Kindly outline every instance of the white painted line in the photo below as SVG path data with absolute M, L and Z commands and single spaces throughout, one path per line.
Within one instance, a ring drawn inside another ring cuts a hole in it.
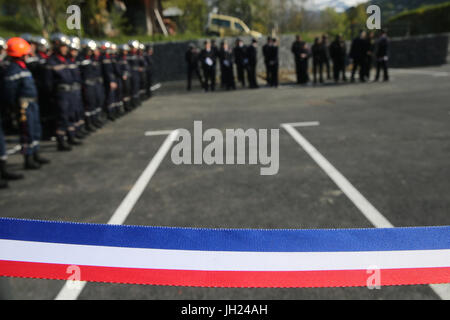
M 312 145 L 292 126 L 288 124 L 283 124 L 282 126 L 300 145 L 327 174 L 338 186 L 366 217 L 372 224 L 378 228 L 392 228 L 393 226 L 349 181 Z
M 164 130 L 160 131 L 151 131 L 145 132 L 145 137 L 146 135 L 148 137 L 153 136 L 169 135 L 174 131 L 172 130 Z
M 353 203 L 376 228 L 392 228 L 394 227 L 370 202 L 345 178 L 329 161 L 290 124 L 282 124 L 281 127 L 285 129 L 292 137 L 322 169 L 348 197 Z M 430 285 L 431 289 L 443 300 L 450 300 L 450 284 L 445 284 L 441 285 Z
M 111 225 L 122 225 L 137 202 L 162 162 L 166 155 L 169 151 L 173 143 L 177 138 L 179 134 L 178 130 L 170 131 L 170 134 L 151 161 L 122 202 L 108 222 Z M 79 281 L 74 283 L 74 281 L 67 281 L 54 300 L 76 300 L 80 295 L 86 284 L 86 282 Z
M 286 124 L 284 125 L 288 125 L 292 127 L 307 127 L 320 126 L 320 122 L 316 121 L 311 121 L 309 122 L 304 122 L 292 123 Z
M 405 74 L 424 75 L 436 77 L 446 77 L 450 76 L 450 74 L 449 72 L 437 71 L 427 70 L 405 69 L 391 69 L 392 73 L 397 74 Z

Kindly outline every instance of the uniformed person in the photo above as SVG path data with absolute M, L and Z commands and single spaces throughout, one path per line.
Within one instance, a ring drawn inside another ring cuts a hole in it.
M 105 96 L 103 111 L 107 114 L 107 119 L 111 121 L 115 121 L 117 116 L 116 113 L 116 94 L 118 87 L 116 76 L 111 55 L 111 42 L 107 41 L 101 41 L 100 45 L 101 53 L 100 61 L 102 68 L 102 72 Z
M 309 64 L 309 59 L 311 55 L 310 49 L 305 41 L 302 41 L 300 36 L 297 36 L 296 40 L 293 45 L 292 50 L 295 56 L 296 61 L 297 75 L 298 84 L 306 85 L 309 81 L 309 76 L 308 72 Z
M 199 52 L 197 47 L 192 43 L 190 43 L 188 49 L 185 54 L 185 59 L 187 67 L 187 89 L 189 92 L 192 88 L 192 77 L 195 73 L 199 81 L 202 88 L 204 89 L 204 84 L 202 76 L 199 67 Z
M 115 43 L 111 43 L 111 56 L 113 67 L 114 72 L 116 79 L 117 87 L 118 85 L 117 90 L 115 90 L 114 102 L 115 110 L 115 117 L 119 117 L 125 114 L 124 109 L 123 94 L 123 90 L 122 71 L 121 73 L 118 57 L 118 47 Z
M 269 86 L 272 87 L 278 87 L 279 83 L 278 77 L 279 67 L 279 50 L 278 43 L 277 39 L 273 38 L 270 42 L 270 45 L 267 50 L 267 60 L 269 76 L 268 75 L 269 82 Z
M 145 45 L 141 43 L 139 44 L 138 55 L 139 74 L 140 82 L 140 86 L 139 93 L 141 101 L 143 101 L 147 100 L 146 91 L 147 91 L 146 86 L 147 88 L 147 75 L 146 73 L 147 63 L 144 57 Z
M 25 63 L 25 56 L 31 53 L 31 47 L 29 43 L 20 38 L 10 38 L 7 43 L 7 54 L 11 58 L 11 62 L 5 72 L 4 79 L 4 86 L 6 103 L 14 107 L 18 110 L 20 126 L 20 140 L 24 157 L 24 168 L 28 170 L 36 170 L 50 161 L 41 157 L 39 153 L 42 132 L 40 118 L 40 114 L 38 102 L 38 92 L 33 78 Z
M 302 52 L 305 42 L 303 42 L 300 35 L 297 35 L 295 40 L 292 45 L 291 50 L 292 54 L 294 55 L 294 59 L 296 67 L 297 84 L 298 83 L 299 85 L 302 81 L 301 82 L 302 76 Z
M 320 83 L 324 83 L 323 76 L 323 64 L 324 66 L 323 58 L 324 54 L 323 51 L 324 47 L 322 43 L 320 38 L 316 37 L 314 41 L 314 43 L 311 49 L 312 53 L 313 61 L 313 83 L 317 85 L 317 72 L 319 75 L 319 79 Z
M 367 66 L 367 61 L 369 48 L 369 44 L 367 40 L 367 35 L 365 31 L 361 31 L 358 37 L 353 40 L 350 52 L 350 57 L 353 61 L 353 68 L 351 77 L 351 81 L 354 82 L 355 80 L 355 75 L 359 68 L 360 82 L 366 82 L 366 78 L 367 72 L 366 70 Z
M 93 56 L 96 49 L 96 42 L 88 39 L 83 39 L 81 42 L 81 52 L 78 59 L 79 63 L 82 82 L 82 86 L 84 110 L 85 126 L 86 130 L 92 133 L 96 131 L 100 126 L 96 124 L 95 117 L 96 119 L 97 109 L 102 103 L 100 98 L 97 93 L 97 88 L 99 73 L 97 72 L 93 63 Z
M 267 41 L 262 48 L 263 58 L 264 56 L 264 62 L 266 69 L 266 77 L 267 85 L 270 86 L 271 82 L 270 76 L 269 55 L 269 48 L 271 47 L 272 43 L 272 37 L 268 36 L 270 37 L 267 37 Z
M 16 180 L 23 179 L 23 175 L 12 173 L 7 170 L 7 161 L 8 157 L 7 152 L 2 125 L 3 126 L 1 114 L 5 111 L 3 103 L 2 108 L 0 115 L 0 189 L 8 188 L 8 180 Z M 7 66 L 5 62 L 6 54 L 6 41 L 0 37 L 0 79 L 2 79 L 0 87 L 0 91 L 3 102 L 3 84 L 4 74 L 6 70 Z
M 259 89 L 258 82 L 256 79 L 256 69 L 258 62 L 258 42 L 256 39 L 252 39 L 252 40 L 251 44 L 247 47 L 246 53 L 246 57 L 248 61 L 247 67 L 247 71 L 248 81 L 250 89 Z
M 237 71 L 237 76 L 238 80 L 242 85 L 242 87 L 246 88 L 245 71 L 247 70 L 248 66 L 248 62 L 247 49 L 244 43 L 241 39 L 237 39 L 233 50 L 234 60 L 236 65 Z
M 72 73 L 73 77 L 72 92 L 72 99 L 71 122 L 74 123 L 75 131 L 75 137 L 81 140 L 85 138 L 90 133 L 83 127 L 85 126 L 84 113 L 85 112 L 84 107 L 82 92 L 82 79 L 80 67 L 80 62 L 78 58 L 79 52 L 81 48 L 80 39 L 76 37 L 71 37 L 70 40 L 68 60 L 69 64 L 69 68 Z
M 204 79 L 204 88 L 206 92 L 210 90 L 215 92 L 216 78 L 216 62 L 217 58 L 209 40 L 204 42 L 204 48 L 200 54 L 200 62 L 202 67 Z
M 146 94 L 148 98 L 152 98 L 153 75 L 154 77 L 154 63 L 153 56 L 154 52 L 153 45 L 151 44 L 146 44 L 145 46 L 145 50 L 144 57 L 146 61 L 146 74 L 147 78 L 146 89 Z
M 35 80 L 38 91 L 39 99 L 38 97 L 41 114 L 41 121 L 43 129 L 43 139 L 48 139 L 54 135 L 56 129 L 55 126 L 55 115 L 51 107 L 50 95 L 51 93 L 47 91 L 47 87 L 45 84 L 45 80 L 47 64 L 48 59 L 49 55 L 50 46 L 48 42 L 45 38 L 40 36 L 33 37 L 33 39 L 36 46 L 36 50 L 37 66 L 32 70 L 33 76 Z
M 389 57 L 389 41 L 387 36 L 387 32 L 385 30 L 381 30 L 381 35 L 378 41 L 377 45 L 376 54 L 375 54 L 377 66 L 377 71 L 375 79 L 375 81 L 379 81 L 381 70 L 382 68 L 383 70 L 383 77 L 384 81 L 389 81 L 388 63 Z
M 59 151 L 72 151 L 71 146 L 77 146 L 82 144 L 75 136 L 75 127 L 71 117 L 71 111 L 75 110 L 72 91 L 75 80 L 69 66 L 68 55 L 70 41 L 68 37 L 59 33 L 51 35 L 51 41 L 53 50 L 53 54 L 49 58 L 47 63 L 46 82 L 48 92 L 51 92 L 52 104 L 57 116 L 56 131 L 57 146 Z M 67 136 L 68 145 L 64 137 Z
M 130 48 L 130 51 L 128 55 L 128 62 L 130 66 L 131 72 L 131 93 L 132 103 L 133 107 L 137 107 L 141 105 L 141 101 L 139 92 L 140 88 L 140 68 L 139 63 L 138 52 L 140 44 L 138 40 L 130 40 L 128 44 Z
M 221 44 L 221 48 L 219 52 L 219 56 L 220 66 L 223 84 L 223 88 L 227 90 L 235 90 L 236 88 L 233 69 L 233 55 L 232 51 L 229 46 L 228 42 L 225 39 Z
M 130 47 L 126 44 L 118 46 L 119 53 L 117 61 L 121 75 L 122 83 L 122 93 L 125 111 L 130 112 L 133 108 L 131 101 L 132 84 L 131 81 L 131 70 L 130 66 L 128 62 L 128 55 L 130 51 Z
M 329 45 L 328 40 L 328 36 L 323 34 L 321 42 L 323 47 L 322 52 L 322 59 L 321 57 L 322 62 L 326 69 L 326 72 L 327 80 L 331 80 L 331 75 L 330 60 Z
M 346 59 L 347 53 L 346 44 L 341 35 L 337 35 L 335 39 L 331 44 L 329 48 L 330 54 L 333 64 L 333 77 L 335 82 L 338 83 L 342 74 L 342 81 L 347 81 L 346 74 Z

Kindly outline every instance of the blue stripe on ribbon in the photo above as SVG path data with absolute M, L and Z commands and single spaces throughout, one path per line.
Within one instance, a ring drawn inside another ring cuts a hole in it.
M 102 246 L 183 250 L 216 251 L 282 252 L 338 252 L 371 251 L 427 250 L 450 249 L 450 227 L 395 228 L 391 229 L 347 229 L 325 230 L 262 230 L 240 229 L 200 229 L 130 226 L 118 226 L 94 224 L 84 224 L 60 222 L 53 222 L 0 218 L 0 239 Z

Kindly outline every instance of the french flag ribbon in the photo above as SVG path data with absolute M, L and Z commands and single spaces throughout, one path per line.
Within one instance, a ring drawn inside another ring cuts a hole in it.
M 0 276 L 67 280 L 69 276 L 68 271 L 73 265 L 79 267 L 81 281 L 181 286 L 216 287 L 323 287 L 366 286 L 371 270 L 379 270 L 381 285 L 406 285 L 450 283 L 450 227 L 399 228 L 385 229 L 293 230 L 200 229 L 104 225 L 37 221 L 0 218 Z

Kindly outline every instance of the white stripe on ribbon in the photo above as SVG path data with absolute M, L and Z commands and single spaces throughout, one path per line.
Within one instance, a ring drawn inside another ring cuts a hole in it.
M 27 241 L 7 240 L 0 240 L 0 260 L 43 263 L 111 267 L 180 270 L 225 271 L 313 271 L 336 270 L 365 270 L 369 268 L 388 269 L 421 268 L 450 267 L 450 250 L 379 251 L 369 252 L 230 252 L 208 251 L 173 250 L 113 247 L 47 243 Z

